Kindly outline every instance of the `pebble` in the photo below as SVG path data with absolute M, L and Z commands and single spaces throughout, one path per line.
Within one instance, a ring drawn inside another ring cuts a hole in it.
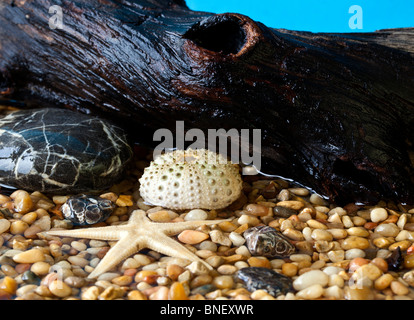
M 26 222 L 19 220 L 16 221 L 12 222 L 10 226 L 10 233 L 15 234 L 23 234 L 28 227 L 30 226 Z
M 282 266 L 282 273 L 287 276 L 290 277 L 292 277 L 296 275 L 298 271 L 298 266 L 296 264 L 290 263 L 284 263 Z
M 33 110 L 22 110 L 11 113 L 0 120 L 2 146 L 2 150 L 8 150 L 6 154 L 15 154 L 2 164 L 7 170 L 1 170 L 0 182 L 7 185 L 28 190 L 36 190 L 49 193 L 74 194 L 92 190 L 101 190 L 111 187 L 114 181 L 118 180 L 123 173 L 125 165 L 132 156 L 132 151 L 127 142 L 126 136 L 122 129 L 105 120 L 81 113 L 62 108 L 44 108 Z M 26 194 L 16 195 L 17 211 L 21 213 L 28 213 L 33 205 Z M 59 165 L 60 171 L 55 167 L 56 156 L 50 157 L 50 151 L 61 155 Z M 27 153 L 32 154 L 30 161 L 16 161 Z M 31 136 L 36 136 L 36 139 L 25 139 Z M 50 145 L 49 139 L 56 141 Z M 108 159 L 116 159 L 116 161 L 108 161 Z M 62 137 L 60 142 L 57 137 Z M 62 132 L 67 138 L 63 138 Z M 23 174 L 29 172 L 33 174 Z
M 399 281 L 395 281 L 397 280 L 391 282 L 390 287 L 393 293 L 397 295 L 405 295 L 409 293 L 409 289 L 404 284 Z
M 345 299 L 350 300 L 373 300 L 374 298 L 374 294 L 373 290 L 369 287 L 360 287 L 362 288 L 356 287 L 351 287 L 347 286 L 344 290 L 344 295 Z
M 374 285 L 375 289 L 379 290 L 383 290 L 389 287 L 391 283 L 392 282 L 394 281 L 394 277 L 391 274 L 387 273 L 380 276 L 380 277 L 375 280 Z
M 311 286 L 317 284 L 321 285 L 322 287 L 327 285 L 329 281 L 329 277 L 327 274 L 320 270 L 311 270 L 309 271 L 304 273 L 297 278 L 293 281 L 293 288 L 297 290 L 302 290 Z
M 72 247 L 78 251 L 83 251 L 87 249 L 87 245 L 85 243 L 78 241 L 72 241 L 71 244 Z
M 45 260 L 45 256 L 42 250 L 34 248 L 17 254 L 13 256 L 13 260 L 18 263 L 34 263 L 38 262 L 43 261 Z
M 328 202 L 320 196 L 319 195 L 314 193 L 314 194 L 311 195 L 309 200 L 310 200 L 311 203 L 318 206 L 327 206 L 328 204 Z
M 5 219 L 0 219 L 0 234 L 1 234 L 9 230 L 11 224 L 9 220 Z
M 185 221 L 206 220 L 208 218 L 208 214 L 206 211 L 199 209 L 193 209 L 186 214 L 184 218 Z
M 248 213 L 253 215 L 256 216 L 262 217 L 268 215 L 271 209 L 270 208 L 263 205 L 257 204 L 248 204 L 245 209 Z
M 133 279 L 133 277 L 128 275 L 124 275 L 122 276 L 116 277 L 111 280 L 111 282 L 119 286 L 126 286 L 132 283 Z
M 279 217 L 288 218 L 291 216 L 296 214 L 296 211 L 292 209 L 286 207 L 280 206 L 277 206 L 273 207 L 273 213 L 274 215 Z
M 10 195 L 10 198 L 14 200 L 14 210 L 22 214 L 28 213 L 33 207 L 33 202 L 28 192 L 23 190 L 17 190 Z
M 366 238 L 355 236 L 349 236 L 349 237 L 343 240 L 341 244 L 342 249 L 346 250 L 353 249 L 362 249 L 360 250 L 366 249 L 370 246 L 369 242 Z
M 294 200 L 289 200 L 285 201 L 281 201 L 277 203 L 276 202 L 276 206 L 280 206 L 291 209 L 297 211 L 301 209 L 305 206 L 303 202 Z
M 232 276 L 224 275 L 222 276 L 218 276 L 214 278 L 213 283 L 217 289 L 230 289 L 233 287 L 234 283 L 233 277 Z
M 11 295 L 13 295 L 15 294 L 17 289 L 17 285 L 18 285 L 15 279 L 11 277 L 7 276 L 5 276 L 1 281 L 0 286 L 0 290 L 4 291 Z
M 374 208 L 376 209 L 372 209 L 370 213 L 370 217 L 371 221 L 375 223 L 383 221 L 387 219 L 388 215 L 388 213 L 386 209 L 382 208 Z
M 375 228 L 374 232 L 386 237 L 396 237 L 400 231 L 400 229 L 393 223 L 384 223 L 379 225 Z
M 229 238 L 232 242 L 233 246 L 238 247 L 242 246 L 246 241 L 244 237 L 238 233 L 234 232 L 232 232 L 229 234 Z
M 39 276 L 41 276 L 46 275 L 49 271 L 50 267 L 51 267 L 49 263 L 42 261 L 37 262 L 33 263 L 30 269 L 32 272 Z
M 322 296 L 324 292 L 323 286 L 319 284 L 313 284 L 301 290 L 296 293 L 296 296 L 303 299 L 316 299 Z
M 211 240 L 215 243 L 220 244 L 224 246 L 231 246 L 232 243 L 228 236 L 225 235 L 222 231 L 218 230 L 213 230 L 209 233 Z
M 323 295 L 327 298 L 331 298 L 336 299 L 338 300 L 343 298 L 344 297 L 344 293 L 342 288 L 336 285 L 333 285 L 325 289 L 324 290 Z
M 179 240 L 184 243 L 189 244 L 197 244 L 209 238 L 209 235 L 203 232 L 192 230 L 183 230 L 178 236 L 178 240 Z
M 119 287 L 109 286 L 99 295 L 98 299 L 103 300 L 115 300 L 123 297 L 125 293 L 125 291 L 124 289 Z
M 178 282 L 174 282 L 171 286 L 168 293 L 168 300 L 187 300 L 188 298 L 184 287 L 182 283 Z
M 51 293 L 56 296 L 62 298 L 67 297 L 72 294 L 72 289 L 64 282 L 60 280 L 55 280 L 51 282 L 48 287 Z
M 89 263 L 89 261 L 85 258 L 78 256 L 71 256 L 66 259 L 70 262 L 70 263 L 76 266 L 83 267 L 87 266 Z

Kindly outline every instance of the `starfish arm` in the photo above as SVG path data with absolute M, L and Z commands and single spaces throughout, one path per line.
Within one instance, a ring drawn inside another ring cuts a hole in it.
M 125 236 L 114 245 L 106 254 L 96 267 L 88 276 L 88 278 L 96 278 L 100 275 L 111 269 L 127 257 L 138 251 L 143 247 L 140 237 L 131 239 L 131 237 Z
M 207 268 L 211 270 L 213 268 L 209 264 L 204 261 L 181 244 L 173 239 L 165 235 L 161 234 L 154 238 L 147 239 L 146 243 L 148 248 L 169 256 L 174 257 L 183 258 L 187 259 L 191 261 L 199 261 L 204 264 Z
M 40 233 L 47 236 L 58 236 L 78 238 L 83 238 L 101 240 L 111 240 L 109 241 L 119 240 L 124 232 L 125 232 L 123 226 L 106 226 L 108 227 L 86 228 L 70 230 L 52 230 Z
M 182 222 L 166 223 L 158 223 L 156 224 L 159 229 L 163 231 L 166 235 L 175 235 L 185 230 L 191 229 L 195 229 L 203 225 L 212 225 L 227 221 L 231 221 L 233 219 L 224 219 L 220 220 L 199 220 Z

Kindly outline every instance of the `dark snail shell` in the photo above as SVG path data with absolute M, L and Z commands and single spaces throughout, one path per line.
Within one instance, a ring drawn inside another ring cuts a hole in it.
M 72 221 L 76 225 L 89 225 L 104 221 L 110 216 L 113 211 L 115 207 L 114 203 L 112 201 L 95 196 L 88 195 L 72 196 L 62 205 L 61 210 L 65 219 Z
M 258 255 L 268 257 L 287 257 L 295 252 L 295 246 L 283 235 L 275 229 L 271 227 L 267 226 L 257 226 L 249 229 L 245 231 L 243 235 L 246 240 L 246 244 L 249 250 L 252 255 Z
M 292 283 L 292 279 L 271 269 L 260 267 L 247 267 L 239 270 L 236 274 L 237 278 L 243 281 L 248 290 L 252 292 L 258 290 L 263 290 L 274 296 L 277 296 L 281 294 L 285 294 L 288 292 L 293 291 Z

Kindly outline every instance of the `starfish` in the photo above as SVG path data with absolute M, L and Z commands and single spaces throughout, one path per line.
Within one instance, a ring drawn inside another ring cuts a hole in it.
M 95 278 L 114 267 L 125 258 L 142 249 L 147 248 L 169 256 L 185 258 L 194 261 L 198 261 L 204 264 L 207 268 L 211 270 L 211 266 L 190 251 L 180 243 L 169 237 L 188 229 L 194 229 L 200 226 L 217 224 L 224 221 L 228 221 L 230 219 L 218 220 L 203 220 L 169 223 L 155 223 L 149 220 L 143 210 L 136 210 L 131 213 L 130 219 L 127 224 L 112 226 L 79 229 L 73 230 L 53 230 L 41 233 L 44 235 L 51 236 L 60 236 L 78 238 L 84 238 L 101 240 L 118 241 L 106 254 L 93 271 L 89 274 L 88 278 Z

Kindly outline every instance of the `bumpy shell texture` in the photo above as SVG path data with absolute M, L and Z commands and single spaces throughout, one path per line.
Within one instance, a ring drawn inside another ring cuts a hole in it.
M 220 209 L 229 205 L 233 202 L 240 196 L 242 188 L 242 181 L 238 167 L 219 154 L 203 149 L 188 149 L 186 150 L 178 150 L 164 154 L 151 162 L 150 166 L 145 169 L 143 175 L 140 180 L 140 193 L 142 197 L 147 203 L 160 206 L 167 208 L 180 210 L 200 208 L 205 209 Z

